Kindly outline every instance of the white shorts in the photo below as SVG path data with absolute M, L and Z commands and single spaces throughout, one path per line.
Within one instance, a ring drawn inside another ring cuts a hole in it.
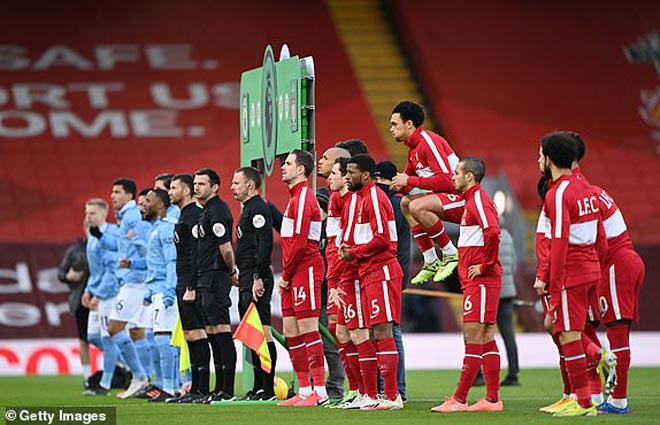
M 101 325 L 98 310 L 90 310 L 89 312 L 87 328 L 87 335 L 97 334 L 101 334 Z
M 143 305 L 143 298 L 147 289 L 145 283 L 130 283 L 121 286 L 110 315 L 110 320 L 125 322 L 134 325 L 130 327 L 143 328 L 151 327 L 151 319 L 148 311 Z
M 96 312 L 98 315 L 98 325 L 100 328 L 100 332 L 102 337 L 109 337 L 108 328 L 108 323 L 109 319 L 114 307 L 116 299 L 115 297 L 105 300 L 99 300 L 98 307 Z
M 172 306 L 166 307 L 163 301 L 163 294 L 158 293 L 153 295 L 152 299 L 153 313 L 153 333 L 162 332 L 173 332 L 178 318 L 178 308 L 176 300 Z

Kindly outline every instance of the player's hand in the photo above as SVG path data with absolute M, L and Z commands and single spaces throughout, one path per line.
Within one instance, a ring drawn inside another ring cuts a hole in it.
M 98 226 L 90 226 L 89 231 L 90 234 L 95 237 L 99 239 L 102 238 L 103 234 Z
M 290 283 L 286 281 L 281 278 L 280 279 L 278 282 L 278 292 L 280 296 L 282 295 L 284 291 L 288 288 L 289 284 Z
M 350 253 L 351 246 L 346 244 L 341 244 L 341 245 L 338 250 L 338 254 L 339 258 L 345 261 L 352 261 L 353 259 L 352 255 Z
M 191 304 L 195 302 L 196 298 L 196 290 L 192 288 L 187 288 L 182 298 L 183 302 Z
M 91 295 L 89 292 L 84 292 L 81 298 L 81 304 L 85 307 L 89 309 L 89 303 L 90 301 L 92 296 Z
M 126 237 L 130 240 L 134 239 L 137 234 L 135 231 L 135 230 L 132 229 L 127 232 Z
M 75 269 L 69 269 L 67 272 L 65 277 L 67 281 L 74 282 L 78 282 L 82 280 L 84 273 L 83 271 L 73 270 Z
M 252 291 L 254 301 L 256 302 L 258 301 L 260 297 L 262 297 L 265 291 L 263 281 L 261 278 L 258 278 L 253 280 L 253 284 Z
M 346 304 L 344 300 L 343 301 L 343 296 L 344 296 L 348 295 L 344 291 L 339 288 L 332 288 L 328 296 L 328 301 L 329 303 L 333 303 L 339 308 L 343 308 Z
M 547 293 L 547 284 L 539 279 L 537 277 L 533 286 L 538 296 L 541 296 Z
M 176 293 L 175 288 L 168 288 L 163 295 L 163 302 L 166 308 L 168 308 L 173 306 L 176 299 Z
M 475 264 L 477 265 L 472 265 L 468 267 L 468 277 L 469 279 L 473 279 L 478 276 L 482 275 L 482 271 L 481 269 L 482 265 L 480 264 Z
M 152 290 L 151 289 L 147 289 L 143 297 L 143 304 L 144 306 L 148 306 L 151 305 L 152 301 L 152 298 L 154 294 Z
M 400 191 L 406 187 L 408 186 L 408 175 L 404 173 L 397 173 L 392 180 L 392 182 L 390 186 L 391 189 L 395 191 Z
M 118 265 L 120 269 L 121 268 L 130 268 L 131 261 L 129 260 L 131 259 L 121 258 L 120 257 Z
M 90 310 L 96 310 L 98 309 L 98 305 L 100 301 L 100 299 L 94 296 L 94 297 L 91 298 L 88 305 Z

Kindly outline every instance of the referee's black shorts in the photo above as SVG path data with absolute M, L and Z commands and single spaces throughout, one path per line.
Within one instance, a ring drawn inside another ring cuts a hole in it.
M 264 295 L 258 299 L 256 306 L 262 325 L 271 326 L 271 302 L 274 285 L 274 279 L 272 273 L 263 279 L 264 285 Z M 253 280 L 252 273 L 244 273 L 239 276 L 239 312 L 241 319 L 242 319 L 250 304 L 253 300 L 252 289 Z
M 87 333 L 89 313 L 89 309 L 81 305 L 80 305 L 77 311 L 74 313 L 76 321 L 78 339 L 87 342 Z
M 186 292 L 186 288 L 177 288 L 176 293 L 180 319 L 181 319 L 182 329 L 185 331 L 204 329 L 206 324 L 202 310 L 200 298 L 200 293 L 197 289 L 195 301 L 192 303 L 183 302 L 183 296 Z
M 231 281 L 231 277 L 228 272 L 220 271 L 203 272 L 198 276 L 197 289 L 197 296 L 199 296 L 201 301 L 202 311 L 208 326 L 226 325 L 230 325 L 230 318 L 229 309 L 231 306 L 230 292 L 232 287 Z

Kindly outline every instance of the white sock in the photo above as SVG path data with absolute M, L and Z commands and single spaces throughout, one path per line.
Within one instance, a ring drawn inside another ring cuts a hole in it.
M 604 399 L 603 395 L 600 393 L 598 394 L 592 394 L 591 397 L 592 403 L 598 405 L 602 403 L 603 403 Z
M 300 387 L 299 390 L 299 394 L 306 397 L 312 394 L 313 391 L 311 386 L 306 386 L 308 387 Z
M 91 375 L 91 365 L 89 364 L 83 364 L 82 367 L 83 371 L 83 375 L 85 379 L 89 378 Z
M 315 386 L 314 389 L 320 397 L 324 398 L 328 396 L 325 386 Z
M 575 393 L 571 393 L 569 396 L 569 398 L 570 398 L 577 401 L 577 397 Z
M 448 244 L 443 247 L 441 247 L 441 251 L 442 251 L 444 255 L 455 255 L 458 253 L 457 249 L 453 244 L 451 241 Z
M 438 260 L 438 258 L 434 247 L 423 252 L 424 262 L 426 264 L 430 264 Z
M 622 409 L 626 408 L 628 405 L 627 398 L 619 399 L 615 399 L 609 396 L 608 403 L 614 406 L 615 407 Z

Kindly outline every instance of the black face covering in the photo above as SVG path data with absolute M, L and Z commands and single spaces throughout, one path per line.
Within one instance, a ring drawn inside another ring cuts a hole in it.
M 545 196 L 548 190 L 548 184 L 550 180 L 549 176 L 545 173 L 543 173 L 540 178 L 537 184 L 537 192 L 541 200 L 545 201 Z

